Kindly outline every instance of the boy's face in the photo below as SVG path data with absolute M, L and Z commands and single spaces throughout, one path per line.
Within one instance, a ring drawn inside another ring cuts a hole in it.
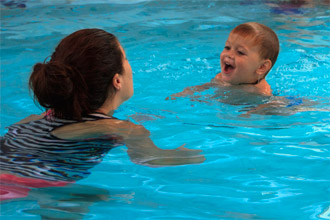
M 225 47 L 220 56 L 221 72 L 221 76 L 223 81 L 232 85 L 249 84 L 254 84 L 264 76 L 257 73 L 258 68 L 262 65 L 262 59 L 260 58 L 258 46 L 254 44 L 252 40 L 248 37 L 243 37 L 238 34 L 231 33 L 228 38 L 226 42 Z

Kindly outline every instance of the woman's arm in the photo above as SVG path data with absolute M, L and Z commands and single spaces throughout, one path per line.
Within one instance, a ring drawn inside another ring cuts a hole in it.
M 161 166 L 169 166 L 178 165 L 191 164 L 202 163 L 205 159 L 204 155 L 200 155 L 201 150 L 192 150 L 184 147 L 184 145 L 178 148 L 174 149 L 166 150 L 158 148 L 148 136 L 143 137 L 133 138 L 126 139 L 125 143 L 128 149 L 127 153 L 130 157 L 131 161 L 135 163 L 154 167 Z
M 102 120 L 82 122 L 61 127 L 52 132 L 58 138 L 70 140 L 78 140 L 102 137 L 110 135 L 120 136 L 128 149 L 127 152 L 132 162 L 149 166 L 166 166 L 201 163 L 205 160 L 204 156 L 200 154 L 201 150 L 194 150 L 188 149 L 182 146 L 178 148 L 169 150 L 164 150 L 157 147 L 150 138 L 150 132 L 142 126 L 130 122 L 113 119 L 102 119 Z

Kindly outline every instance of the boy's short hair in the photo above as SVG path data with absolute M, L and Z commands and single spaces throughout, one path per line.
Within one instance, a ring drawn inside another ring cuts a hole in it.
M 247 22 L 249 23 L 244 23 L 239 25 L 232 30 L 231 33 L 238 34 L 244 37 L 248 37 L 252 39 L 254 41 L 255 45 L 259 46 L 260 51 L 260 56 L 264 59 L 270 59 L 272 63 L 271 69 L 275 63 L 277 59 L 279 52 L 279 41 L 277 36 L 275 32 L 270 28 L 265 25 L 255 22 Z M 265 74 L 267 75 L 269 71 Z

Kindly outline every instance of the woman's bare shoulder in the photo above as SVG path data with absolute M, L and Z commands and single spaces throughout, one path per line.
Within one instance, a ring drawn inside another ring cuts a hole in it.
M 45 115 L 44 113 L 40 115 L 33 114 L 29 116 L 26 118 L 25 118 L 15 124 L 20 124 L 27 123 L 33 121 L 42 119 Z
M 144 126 L 137 125 L 131 122 L 112 118 L 110 119 L 102 119 L 94 121 L 79 122 L 57 128 L 51 133 L 55 136 L 62 139 L 72 140 L 81 139 L 91 138 L 95 138 L 107 135 L 118 135 L 124 138 L 128 137 L 133 131 L 138 129 Z

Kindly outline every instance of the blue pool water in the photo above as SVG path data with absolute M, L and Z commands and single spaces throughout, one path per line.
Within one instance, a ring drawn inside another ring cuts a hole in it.
M 9 1 L 3 0 L 1 6 L 1 137 L 6 133 L 6 127 L 29 115 L 43 112 L 33 102 L 26 85 L 33 64 L 44 60 L 63 37 L 78 29 L 95 27 L 104 29 L 117 35 L 125 49 L 134 73 L 135 96 L 118 109 L 114 116 L 144 125 L 151 133 L 151 137 L 158 146 L 165 149 L 175 148 L 185 143 L 188 148 L 203 150 L 206 160 L 203 164 L 171 167 L 154 168 L 133 164 L 128 158 L 125 147 L 115 148 L 105 155 L 102 162 L 91 169 L 89 176 L 70 186 L 38 189 L 33 189 L 26 198 L 2 202 L 1 207 L 1 219 L 215 219 L 330 219 L 330 52 L 330 1 L 266 1 L 268 0 L 248 1 L 182 0 L 178 1 L 137 0 L 111 1 L 45 1 Z M 220 70 L 219 57 L 230 30 L 237 25 L 249 21 L 256 21 L 268 25 L 278 34 L 281 48 L 277 62 L 267 77 L 275 96 L 269 99 L 236 91 L 209 90 L 202 93 L 200 97 L 184 97 L 173 100 L 165 100 L 172 94 L 182 91 L 185 87 L 209 82 Z M 259 105 L 271 101 L 283 100 L 287 100 L 285 104 L 249 113 Z

